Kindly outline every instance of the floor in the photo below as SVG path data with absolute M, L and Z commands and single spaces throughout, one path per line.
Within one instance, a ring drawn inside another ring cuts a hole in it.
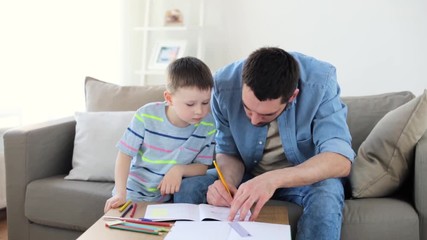
M 7 231 L 6 214 L 6 210 L 4 209 L 0 209 L 0 240 L 7 240 Z

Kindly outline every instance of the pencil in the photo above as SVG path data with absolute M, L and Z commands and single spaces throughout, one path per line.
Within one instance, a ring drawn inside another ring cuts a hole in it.
M 134 203 L 133 206 L 133 208 L 130 215 L 130 218 L 134 218 L 133 217 L 136 211 L 137 207 L 137 203 Z
M 228 185 L 225 180 L 220 169 L 215 160 L 213 160 L 213 163 L 218 173 L 219 177 L 220 180 L 226 189 L 227 191 L 230 195 L 231 197 L 232 195 L 230 189 L 229 190 Z
M 137 223 L 147 225 L 157 226 L 170 227 L 174 225 L 171 223 L 161 222 L 145 221 L 140 220 L 136 219 L 125 219 L 127 220 L 122 220 L 126 222 Z
M 151 234 L 156 235 L 162 235 L 162 233 L 160 232 L 147 229 L 136 228 L 132 227 L 120 226 L 115 225 L 109 226 L 108 225 L 106 226 L 112 229 L 124 230 L 136 232 Z
M 126 222 L 122 222 L 120 225 L 126 226 L 139 228 L 145 230 L 149 230 L 156 231 L 161 232 L 159 231 L 167 232 L 171 229 L 168 228 L 159 226 L 148 225 L 137 223 Z
M 103 219 L 106 220 L 119 220 L 127 222 L 143 224 L 148 225 L 159 226 L 168 227 L 172 227 L 173 225 L 173 223 L 164 222 L 160 222 L 150 221 L 133 218 L 129 218 L 112 216 L 103 216 Z
M 127 209 L 122 213 L 121 217 L 125 217 L 128 212 L 133 208 L 133 205 L 129 205 Z
M 128 205 L 129 207 L 129 204 L 133 203 L 131 202 L 133 201 L 129 200 L 119 208 L 119 212 L 123 212 L 127 207 Z
M 123 212 L 128 206 L 128 205 L 132 203 L 132 202 L 133 201 L 129 200 L 119 208 L 119 212 Z

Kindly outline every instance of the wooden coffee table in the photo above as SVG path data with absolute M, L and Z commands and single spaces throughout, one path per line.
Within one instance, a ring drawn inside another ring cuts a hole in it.
M 78 240 L 94 240 L 92 239 L 115 240 L 119 239 L 122 240 L 132 240 L 136 239 L 155 240 L 159 240 L 164 239 L 165 235 L 160 235 L 162 236 L 119 230 L 111 229 L 105 226 L 105 220 L 101 217 L 98 221 L 94 223 L 91 227 L 78 238 Z M 257 220 L 259 222 L 275 223 L 284 224 L 289 224 L 288 219 L 288 214 L 286 206 L 279 206 L 267 205 L 263 207 L 263 208 Z M 144 217 L 146 208 L 149 203 L 144 202 L 144 203 L 137 203 L 137 209 L 134 216 L 136 218 L 140 218 Z M 104 215 L 111 216 L 120 216 L 121 213 L 116 209 L 111 209 Z

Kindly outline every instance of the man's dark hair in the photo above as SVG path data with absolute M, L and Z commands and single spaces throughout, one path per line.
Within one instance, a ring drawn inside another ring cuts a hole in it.
M 245 84 L 253 91 L 255 96 L 261 101 L 277 99 L 281 97 L 281 102 L 283 103 L 287 102 L 294 92 L 297 87 L 300 76 L 298 64 L 296 60 L 287 52 L 279 48 L 269 47 L 261 48 L 253 52 L 247 59 L 244 65 L 242 76 L 244 85 Z
M 167 81 L 167 90 L 173 93 L 179 88 L 186 87 L 196 87 L 200 90 L 211 90 L 213 86 L 213 77 L 211 72 L 209 68 L 205 63 L 198 59 L 194 57 L 184 57 L 175 60 L 168 66 L 167 71 L 168 78 Z

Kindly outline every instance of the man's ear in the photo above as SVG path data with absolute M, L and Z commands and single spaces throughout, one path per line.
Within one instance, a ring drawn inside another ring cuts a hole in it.
M 290 103 L 291 102 L 298 96 L 299 90 L 297 87 L 294 92 L 290 98 L 289 98 L 288 102 Z
M 165 101 L 169 104 L 167 105 L 172 105 L 172 95 L 169 91 L 165 90 L 167 91 L 164 91 L 164 97 Z

